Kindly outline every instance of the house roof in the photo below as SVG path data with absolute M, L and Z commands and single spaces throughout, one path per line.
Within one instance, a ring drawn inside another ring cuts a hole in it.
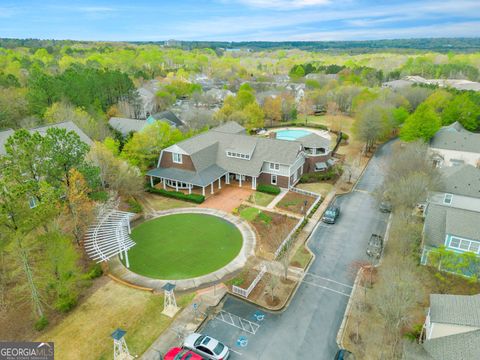
M 314 133 L 310 133 L 310 134 L 304 136 L 297 139 L 297 141 L 301 142 L 304 147 L 311 148 L 322 148 L 329 149 L 331 140 L 321 136 Z
M 442 168 L 442 182 L 441 190 L 449 193 L 473 197 L 480 198 L 480 169 L 470 165 L 461 165 L 457 166 L 454 166 Z M 478 140 L 480 143 L 480 136 Z
M 196 186 L 205 186 L 209 185 L 223 175 L 227 173 L 227 171 L 220 167 L 214 164 L 202 170 L 197 172 L 175 168 L 156 168 L 151 170 L 147 172 L 147 175 L 164 178 L 172 180 L 177 180 L 183 182 L 192 184 Z
M 480 294 L 474 295 L 460 295 L 438 294 L 430 294 L 430 318 L 431 322 L 467 326 L 476 327 L 480 327 Z
M 424 227 L 425 243 L 427 245 L 438 247 L 444 245 L 446 232 L 446 215 L 447 207 L 435 204 L 429 203 L 426 210 L 425 217 Z
M 166 111 L 156 113 L 151 116 L 157 120 L 163 120 L 169 122 L 171 126 L 180 127 L 184 125 L 184 123 L 171 111 Z
M 132 132 L 137 132 L 143 129 L 147 124 L 146 120 L 131 119 L 129 118 L 112 117 L 109 121 L 109 125 L 113 128 L 121 133 L 125 136 Z
M 424 348 L 433 359 L 452 360 L 459 360 L 480 359 L 480 330 L 477 330 L 469 332 L 446 336 L 428 340 L 423 343 Z
M 302 150 L 302 146 L 300 142 L 254 137 L 245 134 L 245 129 L 236 123 L 229 122 L 216 128 L 180 142 L 163 150 L 176 152 L 175 149 L 181 149 L 187 154 L 191 156 L 193 162 L 196 169 L 200 169 L 204 168 L 208 165 L 216 164 L 230 172 L 239 173 L 249 176 L 258 176 L 265 161 L 289 165 L 293 164 Z M 250 160 L 231 157 L 227 157 L 227 151 L 236 152 L 246 154 L 251 154 Z
M 448 126 L 442 127 L 433 137 L 430 142 L 430 147 L 440 149 L 460 151 L 478 153 L 480 153 L 480 133 L 474 133 L 466 130 L 460 123 L 456 122 Z
M 53 128 L 61 128 L 66 130 L 75 132 L 80 138 L 82 141 L 88 145 L 91 145 L 93 142 L 76 124 L 71 121 L 67 121 L 65 122 L 59 123 L 42 126 L 29 129 L 28 128 L 29 132 L 38 132 L 42 135 L 45 135 L 48 129 Z M 7 140 L 15 131 L 11 129 L 0 132 L 0 154 L 5 156 L 5 144 Z

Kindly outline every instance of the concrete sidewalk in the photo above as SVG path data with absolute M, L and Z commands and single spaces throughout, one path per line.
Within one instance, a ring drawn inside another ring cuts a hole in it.
M 191 333 L 196 331 L 201 324 L 208 316 L 212 308 L 218 305 L 220 301 L 226 293 L 227 289 L 225 285 L 221 284 L 216 286 L 201 290 L 197 292 L 195 297 L 189 307 L 182 309 L 176 316 L 169 328 L 160 335 L 143 355 L 139 359 L 146 360 L 157 360 L 161 359 L 160 355 L 165 355 L 168 350 L 173 347 L 181 346 L 185 337 Z M 197 310 L 194 309 L 193 304 L 198 304 Z
M 288 192 L 290 190 L 282 188 L 281 187 L 281 191 L 266 207 L 267 209 L 272 210 L 275 208 L 275 207 Z

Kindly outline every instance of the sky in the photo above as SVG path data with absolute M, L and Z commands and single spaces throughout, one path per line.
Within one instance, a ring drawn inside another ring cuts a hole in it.
M 203 0 L 117 0 L 63 1 L 41 0 L 0 0 L 0 38 L 28 38 L 117 41 L 158 41 L 171 39 L 184 40 L 233 41 L 295 41 L 365 40 L 438 37 L 480 37 L 480 0 L 402 0 Z

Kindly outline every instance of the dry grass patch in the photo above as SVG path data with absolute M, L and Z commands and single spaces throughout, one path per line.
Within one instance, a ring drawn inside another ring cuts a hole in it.
M 290 191 L 277 203 L 276 207 L 285 210 L 293 212 L 297 214 L 304 215 L 305 213 L 315 200 L 315 197 L 309 196 L 295 192 Z
M 141 355 L 170 324 L 173 320 L 161 314 L 163 307 L 163 296 L 153 294 L 148 292 L 136 290 L 119 284 L 111 280 L 107 280 L 104 285 L 97 290 L 59 323 L 54 327 L 38 337 L 37 341 L 55 341 L 56 358 L 69 360 L 92 359 L 113 359 L 111 334 L 118 326 L 127 331 L 126 340 L 131 353 Z M 179 306 L 185 307 L 192 299 L 194 295 L 185 295 L 177 299 Z
M 295 267 L 299 267 L 300 268 L 305 269 L 308 264 L 309 264 L 311 259 L 313 256 L 312 255 L 305 246 L 300 246 L 297 250 L 293 256 L 290 261 L 290 265 Z
M 322 199 L 326 197 L 326 196 L 333 188 L 333 184 L 326 182 L 319 182 L 317 183 L 300 183 L 295 186 L 298 187 L 298 188 L 316 193 L 322 195 Z

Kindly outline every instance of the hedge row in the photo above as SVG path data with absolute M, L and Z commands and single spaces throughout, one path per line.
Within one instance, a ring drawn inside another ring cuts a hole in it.
M 197 194 L 185 194 L 181 192 L 167 190 L 154 188 L 149 186 L 146 190 L 147 192 L 154 193 L 167 197 L 175 198 L 181 200 L 187 201 L 199 204 L 203 203 L 205 200 L 205 196 Z
M 274 185 L 263 184 L 259 184 L 261 185 L 258 185 L 256 190 L 260 192 L 276 195 L 278 195 L 281 191 L 279 187 Z
M 316 172 L 303 174 L 301 178 L 300 179 L 300 183 L 309 183 L 314 182 L 331 180 L 336 178 L 342 174 L 343 170 L 340 166 L 336 165 L 338 166 L 334 166 L 327 170 L 323 172 Z

